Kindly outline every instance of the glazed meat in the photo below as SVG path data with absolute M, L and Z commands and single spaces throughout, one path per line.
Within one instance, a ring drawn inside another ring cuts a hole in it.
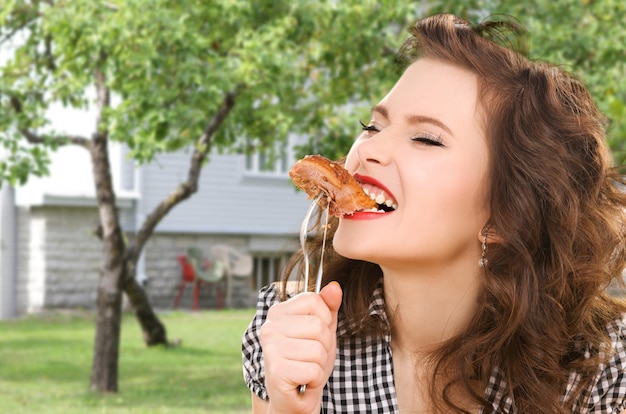
M 341 164 L 319 155 L 308 155 L 297 162 L 288 173 L 296 186 L 307 193 L 310 199 L 314 199 L 321 193 L 326 195 L 319 200 L 322 207 L 329 205 L 329 214 L 340 217 L 358 211 L 371 209 L 377 207 L 377 203 L 366 194 L 358 182 Z

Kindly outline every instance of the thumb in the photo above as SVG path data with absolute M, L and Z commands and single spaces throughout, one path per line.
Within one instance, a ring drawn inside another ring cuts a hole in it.
M 335 319 L 341 303 L 342 299 L 342 291 L 341 287 L 338 282 L 334 281 L 324 287 L 320 292 L 321 297 L 328 307 L 333 314 Z

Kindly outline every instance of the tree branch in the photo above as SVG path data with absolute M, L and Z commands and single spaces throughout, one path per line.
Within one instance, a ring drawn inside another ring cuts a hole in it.
M 46 64 L 47 68 L 52 72 L 55 72 L 57 67 L 52 50 L 52 36 L 48 33 L 44 38 L 44 56 L 47 61 Z
M 205 128 L 202 134 L 198 139 L 196 143 L 195 149 L 191 157 L 190 166 L 186 181 L 180 183 L 176 189 L 168 195 L 149 213 L 141 227 L 137 232 L 134 243 L 128 250 L 128 260 L 136 261 L 146 242 L 152 234 L 158 224 L 168 212 L 179 203 L 188 198 L 198 190 L 198 184 L 200 172 L 211 147 L 211 138 L 222 124 L 233 108 L 236 102 L 236 98 L 244 87 L 243 85 L 239 85 L 232 91 L 226 93 L 218 110 Z
M 19 132 L 24 136 L 29 143 L 34 144 L 54 143 L 56 145 L 63 145 L 72 144 L 81 146 L 87 148 L 89 147 L 91 141 L 85 137 L 73 135 L 69 135 L 53 137 L 45 137 L 29 130 L 26 128 L 18 128 Z M 10 98 L 10 102 L 12 107 L 17 114 L 23 114 L 23 108 L 21 102 L 18 97 L 12 95 Z
M 110 105 L 110 90 L 106 84 L 106 76 L 102 68 L 107 58 L 107 54 L 101 51 L 95 70 L 95 76 L 97 100 L 97 111 L 96 126 L 97 136 L 105 136 L 107 132 L 101 129 L 105 119 L 105 111 Z
M 30 5 L 24 5 L 20 6 L 15 6 L 11 13 L 13 16 L 20 15 L 26 16 L 23 20 L 9 31 L 0 40 L 0 46 L 14 36 L 19 32 L 28 28 L 37 18 L 41 17 L 41 15 L 38 10 L 39 9 L 35 9 Z
M 26 29 L 28 25 L 29 25 L 33 22 L 28 21 L 23 24 L 16 27 L 12 30 L 8 32 L 4 36 L 0 38 L 0 46 L 2 45 L 9 40 L 14 36 L 20 31 Z

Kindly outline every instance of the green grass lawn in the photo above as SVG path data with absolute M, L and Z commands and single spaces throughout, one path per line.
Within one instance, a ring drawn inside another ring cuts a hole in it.
M 93 348 L 94 326 L 93 317 L 87 313 L 52 314 L 33 316 L 21 320 L 0 322 L 0 413 L 18 414 L 23 413 L 67 414 L 100 413 L 124 414 L 137 413 L 241 413 L 250 412 L 249 392 L 243 381 L 241 371 L 240 341 L 242 333 L 253 316 L 254 310 L 205 311 L 194 313 L 177 312 L 161 314 L 160 318 L 166 326 L 170 340 L 181 338 L 181 346 L 173 348 L 147 348 L 143 343 L 139 326 L 133 315 L 124 315 L 120 356 L 119 394 L 98 395 L 89 391 L 89 381 Z

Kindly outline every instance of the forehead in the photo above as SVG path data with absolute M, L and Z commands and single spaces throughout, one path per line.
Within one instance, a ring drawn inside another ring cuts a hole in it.
M 408 117 L 425 116 L 441 120 L 451 129 L 453 134 L 460 128 L 467 128 L 469 124 L 477 124 L 477 102 L 478 82 L 477 75 L 463 68 L 431 58 L 422 58 L 413 63 L 407 68 L 398 81 L 380 104 L 387 109 L 388 117 L 396 115 Z

